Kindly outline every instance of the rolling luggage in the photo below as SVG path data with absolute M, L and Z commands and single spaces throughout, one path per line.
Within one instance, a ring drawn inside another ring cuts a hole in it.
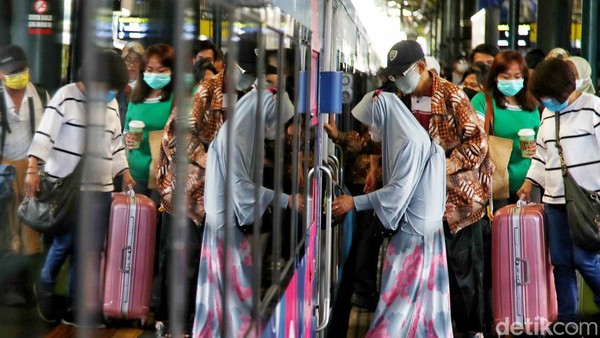
M 111 210 L 109 232 L 106 252 L 103 306 L 103 312 L 106 317 L 118 319 L 140 319 L 143 324 L 150 310 L 150 305 L 155 252 L 157 214 L 155 205 L 151 199 L 142 195 L 130 195 L 123 193 L 114 193 Z
M 553 276 L 544 228 L 544 212 L 542 204 L 532 204 L 525 206 L 509 205 L 499 210 L 495 214 L 492 229 L 492 279 L 494 322 L 495 326 L 501 332 L 511 327 L 519 327 L 526 332 L 533 333 L 540 332 L 548 323 L 556 320 L 557 314 L 557 304 Z

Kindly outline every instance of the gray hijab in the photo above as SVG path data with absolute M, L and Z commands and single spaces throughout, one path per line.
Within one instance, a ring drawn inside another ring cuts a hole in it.
M 352 111 L 353 115 L 361 122 L 371 127 L 371 132 L 380 136 L 382 144 L 383 187 L 366 195 L 383 225 L 389 229 L 398 229 L 416 235 L 429 235 L 440 229 L 445 207 L 445 188 L 446 184 L 445 165 L 445 156 L 441 147 L 431 141 L 429 135 L 395 94 L 384 92 L 371 92 L 366 95 Z
M 232 165 L 233 195 L 233 204 L 236 221 L 241 225 L 247 225 L 254 222 L 255 193 L 254 174 L 254 161 L 263 161 L 263 157 L 258 160 L 254 150 L 264 148 L 264 139 L 259 140 L 258 144 L 254 145 L 256 129 L 254 126 L 257 112 L 256 107 L 258 99 L 262 100 L 262 112 L 265 123 L 265 131 L 275 129 L 277 121 L 277 99 L 282 100 L 282 109 L 279 113 L 285 122 L 292 117 L 294 109 L 286 92 L 275 94 L 269 90 L 263 90 L 259 93 L 256 88 L 242 97 L 236 104 L 236 110 L 233 119 L 225 122 L 214 140 L 209 147 L 207 163 L 205 197 L 207 224 L 214 227 L 221 227 L 226 223 L 225 208 L 223 197 L 225 193 L 227 176 L 227 167 Z M 274 191 L 263 187 L 259 187 L 260 214 L 262 215 L 275 196 Z M 229 123 L 233 123 L 234 143 L 229 150 L 233 152 L 233 163 L 227 163 L 227 132 Z M 282 193 L 279 197 L 281 205 L 285 207 L 287 203 L 288 195 Z

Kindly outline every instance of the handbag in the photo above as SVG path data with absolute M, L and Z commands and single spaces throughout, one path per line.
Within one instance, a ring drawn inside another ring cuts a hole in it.
M 9 199 L 13 196 L 13 184 L 16 174 L 15 168 L 13 166 L 5 164 L 0 164 L 0 201 L 5 201 Z
M 39 232 L 54 235 L 64 234 L 70 230 L 71 216 L 76 213 L 76 206 L 78 202 L 81 183 L 82 165 L 81 161 L 71 174 L 63 178 L 52 181 L 46 172 L 40 171 L 40 189 L 34 198 L 25 197 L 18 209 L 18 214 L 21 221 Z
M 568 171 L 566 163 L 563 156 L 563 150 L 560 144 L 559 129 L 559 124 L 560 114 L 555 111 L 556 143 L 561 165 L 561 172 L 563 177 L 567 216 L 571 238 L 575 245 L 585 250 L 595 252 L 600 250 L 600 197 L 598 192 L 588 190 L 578 185 Z
M 484 128 L 486 133 L 488 134 L 488 147 L 490 156 L 495 168 L 492 175 L 492 199 L 509 199 L 509 188 L 508 165 L 513 147 L 513 140 L 499 137 L 493 135 L 493 126 L 494 112 L 492 98 L 487 94 L 485 94 L 486 100 L 486 111 Z
M 150 148 L 151 156 L 152 160 L 151 161 L 149 174 L 148 181 L 148 189 L 158 189 L 157 180 L 157 176 L 159 156 L 162 143 L 162 141 L 164 130 L 156 130 L 148 133 L 149 144 Z

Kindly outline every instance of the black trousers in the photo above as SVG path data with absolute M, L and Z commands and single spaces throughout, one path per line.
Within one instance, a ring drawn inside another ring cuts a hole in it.
M 484 287 L 483 282 L 484 260 L 484 254 L 482 230 L 488 221 L 486 217 L 464 228 L 454 235 L 450 233 L 448 224 L 444 222 L 449 278 L 452 318 L 459 332 L 481 332 L 484 328 Z
M 162 216 L 158 247 L 158 272 L 155 277 L 153 288 L 152 305 L 157 320 L 165 321 L 169 321 L 168 306 L 168 295 L 170 283 L 168 272 L 170 263 L 172 259 L 176 259 L 172 254 L 171 248 L 172 244 L 172 238 L 171 229 L 174 223 L 173 217 L 165 211 Z M 179 278 L 187 278 L 187 292 L 188 296 L 185 298 L 186 304 L 186 316 L 185 320 L 187 324 L 193 323 L 198 275 L 199 263 L 203 234 L 204 227 L 196 225 L 191 219 L 187 219 L 188 226 L 187 247 L 187 266 L 186 273 Z

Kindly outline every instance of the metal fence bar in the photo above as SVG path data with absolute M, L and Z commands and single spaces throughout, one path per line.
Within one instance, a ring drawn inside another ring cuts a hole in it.
M 90 244 L 99 241 L 93 234 L 93 210 L 89 210 L 89 206 L 96 204 L 95 200 L 96 196 L 86 192 L 82 192 L 80 200 L 80 205 L 77 225 L 77 229 L 73 229 L 75 236 L 75 250 L 71 258 L 71 264 L 75 264 L 75 284 L 69 287 L 75 287 L 74 319 L 81 324 L 81 329 L 77 331 L 77 337 L 91 337 L 91 325 L 95 319 L 94 314 L 101 310 L 99 300 L 100 261 L 94 257 Z M 100 13 L 100 9 L 108 7 L 107 2 L 92 2 L 80 1 L 80 8 L 83 12 L 82 29 L 83 57 L 82 70 L 83 80 L 87 85 L 85 92 L 86 99 L 85 108 L 85 132 L 84 151 L 80 160 L 84 163 L 83 179 L 90 176 L 98 159 L 98 134 L 102 135 L 104 128 L 104 118 L 107 106 L 100 101 L 101 95 L 106 92 L 107 88 L 89 86 L 91 81 L 101 69 L 89 66 L 95 64 L 97 45 L 100 37 L 96 36 L 94 26 L 96 22 L 96 15 Z
M 171 232 L 171 247 L 167 250 L 170 254 L 168 272 L 169 287 L 168 291 L 169 299 L 168 305 L 169 313 L 170 331 L 173 336 L 178 337 L 185 333 L 187 319 L 186 312 L 186 303 L 196 301 L 187 299 L 188 289 L 187 269 L 188 261 L 188 255 L 187 240 L 190 234 L 190 230 L 188 225 L 187 210 L 188 206 L 186 188 L 188 165 L 187 153 L 188 145 L 190 95 L 189 90 L 184 82 L 185 75 L 191 73 L 188 60 L 190 53 L 190 41 L 184 33 L 185 12 L 191 5 L 191 0 L 175 0 L 174 5 L 174 18 L 172 30 L 175 53 L 175 77 L 174 106 L 176 110 L 175 129 L 176 146 L 175 163 L 175 186 L 173 199 L 174 215 L 171 229 L 164 229 Z
M 263 109 L 263 98 L 261 93 L 264 89 L 264 83 L 263 81 L 265 69 L 264 63 L 265 57 L 265 39 L 263 35 L 264 24 L 260 22 L 257 37 L 258 56 L 257 59 L 257 82 L 256 90 L 258 91 L 255 114 L 254 155 L 254 178 L 253 176 L 255 195 L 253 234 L 252 238 L 253 272 L 252 314 L 252 327 L 258 336 L 260 316 L 260 308 L 261 300 L 260 293 L 262 277 L 262 257 L 261 232 L 262 222 L 260 190 L 263 184 L 263 170 L 265 123 Z

